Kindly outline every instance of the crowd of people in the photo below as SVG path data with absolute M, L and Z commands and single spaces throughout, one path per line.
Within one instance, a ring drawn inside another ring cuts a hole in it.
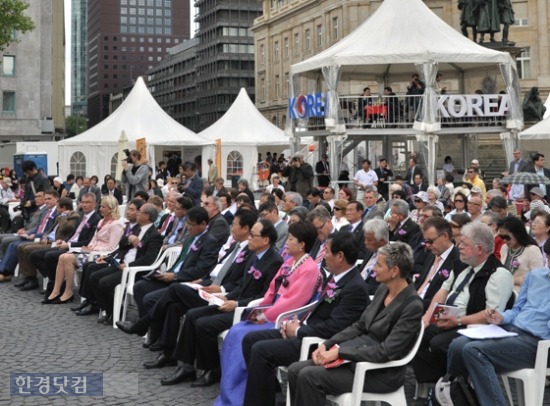
M 241 178 L 237 188 L 226 188 L 214 169 L 203 181 L 194 163 L 179 163 L 180 177 L 171 177 L 161 162 L 158 173 L 166 173 L 153 183 L 139 152 L 131 150 L 122 175 L 126 204 L 123 219 L 118 209 L 124 197 L 115 180 L 106 175 L 100 188 L 97 177 L 81 178 L 82 188 L 56 178 L 50 183 L 31 160 L 22 164 L 26 185 L 20 200 L 24 222 L 14 233 L 1 234 L 0 282 L 11 282 L 16 265 L 20 275 L 14 286 L 23 291 L 38 289 L 38 272 L 49 279 L 42 305 L 58 305 L 75 301 L 74 273 L 81 270 L 78 296 L 83 301 L 70 309 L 78 317 L 101 313 L 98 323 L 112 326 L 114 294 L 124 268 L 150 265 L 169 247 L 181 247 L 173 266 L 138 275 L 132 290 L 138 317 L 115 323 L 122 332 L 147 337 L 144 349 L 159 353 L 143 363 L 148 370 L 177 366 L 159 380 L 163 386 L 190 382 L 194 388 L 222 382 L 214 405 L 275 405 L 279 388 L 276 367 L 287 366 L 292 405 L 324 405 L 326 396 L 351 391 L 355 362 L 368 361 L 377 363 L 400 359 L 410 352 L 425 325 L 420 347 L 411 365 L 417 381 L 438 389 L 432 392 L 443 403 L 449 391 L 440 379 L 447 374 L 469 376 L 481 404 L 506 405 L 498 380 L 500 372 L 533 366 L 538 340 L 549 339 L 550 310 L 544 296 L 550 282 L 547 256 L 550 252 L 550 214 L 540 184 L 525 187 L 532 200 L 528 213 L 509 212 L 509 190 L 486 189 L 474 165 L 466 172 L 468 182 L 459 187 L 440 179 L 437 187 L 428 188 L 415 156 L 411 158 L 406 176 L 383 188 L 391 172 L 383 159 L 374 171 L 366 159 L 354 179 L 358 197 L 350 188 L 312 187 L 313 168 L 298 154 L 292 158 L 285 174 L 274 172 L 271 185 L 256 203 L 247 181 Z M 404 384 L 406 366 L 368 372 L 364 390 L 384 393 L 394 391 Z M 480 343 L 460 336 L 459 330 L 471 325 L 495 323 L 519 336 Z M 324 339 L 307 361 L 300 361 L 301 340 L 310 335 Z M 280 314 L 312 303 L 308 311 L 275 324 Z M 233 324 L 235 310 L 257 300 L 260 305 L 246 309 L 240 323 Z M 438 303 L 456 307 L 454 314 L 432 315 Z M 315 170 L 321 177 L 330 173 L 324 157 Z M 222 347 L 218 352 L 218 336 L 228 329 Z

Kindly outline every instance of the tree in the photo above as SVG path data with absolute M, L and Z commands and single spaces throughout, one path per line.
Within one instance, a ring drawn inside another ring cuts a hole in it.
M 73 115 L 66 118 L 65 123 L 67 138 L 69 138 L 79 134 L 87 130 L 87 121 L 86 117 Z
M 0 52 L 4 50 L 11 42 L 18 42 L 18 39 L 15 37 L 14 32 L 24 33 L 33 30 L 35 26 L 31 18 L 23 13 L 27 10 L 30 5 L 22 0 L 0 0 Z

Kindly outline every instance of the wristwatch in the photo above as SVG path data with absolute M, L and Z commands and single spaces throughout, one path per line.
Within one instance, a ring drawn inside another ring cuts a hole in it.
M 457 317 L 457 325 L 458 327 L 462 326 L 461 317 Z

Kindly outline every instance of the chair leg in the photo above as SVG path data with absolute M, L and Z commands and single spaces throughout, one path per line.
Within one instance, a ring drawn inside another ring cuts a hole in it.
M 513 398 L 511 392 L 510 384 L 510 380 L 511 378 L 504 376 L 502 376 L 502 379 L 506 394 L 511 406 L 512 405 L 513 406 L 514 402 L 513 403 Z
M 120 284 L 115 287 L 114 297 L 113 308 L 113 327 L 116 328 L 116 322 L 120 320 L 121 304 L 122 288 Z M 123 322 L 125 320 L 124 316 L 123 318 Z
M 516 390 L 518 401 L 518 405 L 521 406 L 527 406 L 534 405 L 534 403 L 528 403 L 526 397 L 525 384 L 524 380 L 516 379 Z

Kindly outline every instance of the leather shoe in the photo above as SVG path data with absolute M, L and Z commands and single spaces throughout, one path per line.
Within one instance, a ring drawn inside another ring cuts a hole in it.
M 150 322 L 149 321 L 149 317 L 146 316 L 139 319 L 135 322 L 123 321 L 117 321 L 116 326 L 122 331 L 128 334 L 135 334 L 143 336 L 147 333 L 149 326 Z
M 99 312 L 99 308 L 96 304 L 89 303 L 89 304 L 82 308 L 83 309 L 74 312 L 78 316 L 83 316 L 100 313 Z
M 189 364 L 184 363 L 179 365 L 175 371 L 171 374 L 166 376 L 161 379 L 161 385 L 166 386 L 174 385 L 182 382 L 194 380 L 196 376 L 195 370 L 193 366 Z
M 221 375 L 219 368 L 212 370 L 206 371 L 198 377 L 195 381 L 191 383 L 191 387 L 204 387 L 213 385 L 220 381 Z
M 31 278 L 21 278 L 23 279 L 13 285 L 17 288 L 20 288 L 24 286 L 24 285 L 28 283 Z
M 162 367 L 169 366 L 176 366 L 177 364 L 177 360 L 165 355 L 166 354 L 162 353 L 157 357 L 156 361 L 146 362 L 142 365 L 147 369 L 164 368 Z
M 21 291 L 28 291 L 36 289 L 40 288 L 39 287 L 38 281 L 34 278 L 29 280 L 22 286 L 20 288 Z
M 74 312 L 80 311 L 86 307 L 91 304 L 88 300 L 85 300 L 79 305 L 75 307 L 71 307 L 70 310 Z
M 159 340 L 156 340 L 155 342 L 150 345 L 149 346 L 149 350 L 153 352 L 163 351 L 163 347 L 159 342 Z

